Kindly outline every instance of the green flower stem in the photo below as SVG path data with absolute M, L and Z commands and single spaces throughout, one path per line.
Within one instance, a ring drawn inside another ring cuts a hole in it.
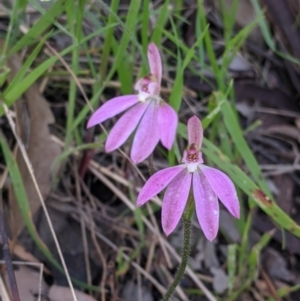
M 163 301 L 168 301 L 171 296 L 182 278 L 186 268 L 188 261 L 190 252 L 190 248 L 191 226 L 191 218 L 194 211 L 194 201 L 192 197 L 190 197 L 188 203 L 187 207 L 183 215 L 183 220 L 184 234 L 183 243 L 182 256 L 181 254 L 182 259 L 175 276 L 173 281 L 164 296 L 162 300 Z

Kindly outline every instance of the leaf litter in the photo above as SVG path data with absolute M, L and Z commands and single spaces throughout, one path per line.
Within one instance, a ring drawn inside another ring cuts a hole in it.
M 132 266 L 124 266 L 122 254 L 129 256 L 130 260 L 143 268 L 148 252 L 148 241 L 143 242 L 142 250 L 138 255 L 134 252 L 138 247 L 140 238 L 149 232 L 137 232 L 132 215 L 128 213 L 128 208 L 121 202 L 117 191 L 126 195 L 132 184 L 129 180 L 127 186 L 122 184 L 126 179 L 134 179 L 139 187 L 143 184 L 120 154 L 106 155 L 100 147 L 94 158 L 95 163 L 115 174 L 113 190 L 89 171 L 82 180 L 80 194 L 82 198 L 82 207 L 80 204 L 72 164 L 78 166 L 79 156 L 69 155 L 63 176 L 48 202 L 53 210 L 51 215 L 69 266 L 78 267 L 73 276 L 87 282 L 87 272 L 92 275 L 93 284 L 99 285 L 102 268 L 92 232 L 97 230 L 118 247 L 114 250 L 102 242 L 100 246 L 106 260 L 116 263 L 116 270 L 105 278 L 107 300 L 113 300 L 118 294 L 125 300 L 136 298 L 139 288 L 144 296 L 143 300 L 157 300 L 160 296 L 158 289 L 148 279 Z M 269 186 L 275 192 L 276 202 L 299 223 L 299 173 L 297 169 L 289 169 L 282 173 L 282 165 L 296 166 L 299 148 L 299 129 L 297 125 L 299 113 L 298 95 L 299 89 L 299 68 L 281 57 L 267 50 L 261 31 L 257 28 L 233 61 L 230 75 L 235 79 L 234 86 L 238 112 L 244 110 L 240 117 L 243 128 L 249 130 L 245 135 L 261 166 L 268 179 Z M 38 91 L 38 85 L 33 85 L 16 104 L 14 109 L 21 136 L 26 147 L 44 197 L 48 196 L 53 182 L 51 178 L 51 164 L 61 151 L 59 144 L 52 141 L 49 129 L 49 124 L 55 123 L 56 128 L 63 131 L 60 127 L 65 121 L 65 97 L 68 93 L 65 71 L 58 63 L 54 68 L 54 75 L 48 74 L 49 78 L 44 95 L 48 96 L 46 101 Z M 263 298 L 273 298 L 273 294 L 266 279 L 270 278 L 276 289 L 282 288 L 279 280 L 289 287 L 297 283 L 298 276 L 295 271 L 299 265 L 299 239 L 289 233 L 282 234 L 278 229 L 263 255 L 269 259 L 257 264 L 257 275 L 248 287 L 248 292 L 241 292 L 242 300 L 262 300 L 257 286 L 264 287 Z M 226 300 L 227 269 L 226 246 L 230 244 L 238 244 L 244 239 L 240 231 L 240 226 L 227 220 L 226 216 L 221 214 L 220 226 L 222 231 L 217 241 L 209 247 L 202 243 L 201 231 L 196 226 L 193 237 L 194 246 L 190 262 L 197 276 L 202 279 L 212 292 Z M 274 26 L 274 37 L 280 50 L 291 49 L 291 53 L 299 58 L 299 41 L 298 28 L 295 24 L 295 30 L 286 30 L 295 19 L 296 9 L 292 1 L 280 0 L 278 7 L 270 6 L 271 1 L 261 0 L 262 4 L 267 8 L 267 15 Z M 36 223 L 43 239 L 54 254 L 55 249 L 49 235 L 44 217 L 39 211 L 40 204 L 34 192 L 23 162 L 18 153 L 17 160 L 31 205 L 31 214 L 36 216 Z M 199 105 L 200 95 L 208 96 L 214 89 L 215 81 L 212 72 L 209 85 L 188 69 L 185 75 L 185 86 L 194 92 L 185 99 L 192 104 L 197 113 L 205 111 L 205 107 Z M 65 300 L 71 299 L 69 289 L 61 286 L 66 284 L 64 279 L 57 274 L 51 265 L 34 246 L 28 237 L 23 235 L 21 240 L 29 252 L 52 268 L 52 280 L 56 283 L 50 286 L 51 300 L 65 295 Z M 246 249 L 251 251 L 253 247 L 260 243 L 261 237 L 275 226 L 265 214 L 256 209 L 253 214 L 253 225 L 248 233 L 255 238 Z M 216 51 L 222 52 L 222 20 L 220 8 L 216 9 L 216 1 L 211 1 L 208 11 L 208 16 L 216 41 Z M 158 243 L 148 272 L 166 286 L 168 280 L 160 271 L 158 262 L 166 262 L 163 247 Z M 239 1 L 237 25 L 241 27 L 246 26 L 253 17 L 252 1 Z M 82 215 L 86 219 L 82 226 L 87 228 L 88 222 L 93 221 L 88 231 L 87 247 L 89 259 L 93 268 L 87 271 L 82 230 L 77 221 L 82 221 Z M 80 64 L 83 79 L 95 83 L 94 79 L 84 74 L 90 74 L 83 55 L 80 55 Z M 13 208 L 14 218 L 16 225 L 15 235 L 19 234 L 24 227 L 20 217 Z M 195 288 L 195 283 L 186 276 L 181 285 L 186 293 L 191 288 Z M 64 34 L 55 35 L 54 42 L 61 48 L 68 39 Z M 171 240 L 172 244 L 179 250 L 180 233 L 175 233 Z M 194 9 L 196 3 L 186 5 L 187 17 L 197 13 Z M 104 92 L 106 99 L 119 93 L 113 87 Z M 195 300 L 208 300 L 198 292 L 189 292 Z M 95 300 L 90 296 L 82 292 L 78 300 Z M 75 110 L 80 110 L 84 104 L 78 96 Z M 23 63 L 17 58 L 13 63 L 18 70 Z M 279 15 L 283 10 L 290 16 L 288 21 Z M 185 39 L 193 42 L 194 28 Z M 175 48 L 169 41 L 164 41 L 164 46 L 169 49 Z M 160 156 L 155 167 L 166 164 Z M 245 283 L 249 280 L 243 269 L 239 276 L 244 277 Z M 165 77 L 168 81 L 172 80 L 172 72 Z M 267 277 L 260 273 L 260 267 L 266 271 Z M 234 1 L 225 1 L 228 9 Z M 47 103 L 55 113 L 55 121 Z M 89 21 L 82 26 L 93 27 Z M 91 89 L 82 83 L 89 94 Z M 186 27 L 178 19 L 178 26 Z M 258 127 L 250 128 L 258 120 Z M 111 287 L 120 288 L 112 293 Z M 116 181 L 119 174 L 123 182 Z M 96 64 L 99 59 L 95 54 L 94 60 Z M 177 262 L 172 258 L 173 269 Z M 293 300 L 297 300 L 297 296 L 291 295 Z M 191 18 L 190 26 L 196 20 Z M 185 102 L 183 112 L 188 108 Z M 142 165 L 141 170 L 146 171 L 146 167 Z M 275 273 L 280 271 L 281 278 Z M 60 82 L 60 73 L 64 74 Z M 236 285 L 237 290 L 239 282 L 237 278 Z M 189 117 L 182 115 L 183 120 Z
M 36 176 L 43 197 L 46 197 L 50 192 L 53 180 L 51 172 L 51 168 L 55 158 L 61 153 L 61 148 L 56 144 L 52 142 L 50 132 L 49 126 L 55 122 L 54 117 L 46 100 L 39 91 L 39 86 L 34 83 L 16 103 L 15 107 L 16 117 L 16 122 L 19 134 L 27 150 L 28 155 Z M 30 201 L 31 214 L 33 215 L 37 212 L 41 205 L 37 193 L 22 155 L 18 149 L 16 155 L 16 160 L 20 170 L 28 198 Z M 13 192 L 11 189 L 11 215 L 12 221 L 11 228 L 13 231 L 13 236 L 17 237 L 25 227 Z M 7 61 L 7 67 L 10 69 L 9 82 L 16 76 L 23 63 L 21 56 L 15 55 Z M 0 52 L 3 48 L 3 41 L 0 42 Z

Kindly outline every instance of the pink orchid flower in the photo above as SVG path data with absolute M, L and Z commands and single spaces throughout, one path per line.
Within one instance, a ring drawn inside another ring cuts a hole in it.
M 126 141 L 137 127 L 131 150 L 131 157 L 134 163 L 140 163 L 151 154 L 160 140 L 163 146 L 170 150 L 174 142 L 178 121 L 177 113 L 172 107 L 162 100 L 160 96 L 162 73 L 162 64 L 160 55 L 155 43 L 150 43 L 148 49 L 147 53 L 151 74 L 137 81 L 134 88 L 138 93 L 137 95 L 128 95 L 116 97 L 108 101 L 95 111 L 88 121 L 87 129 L 106 120 L 126 110 L 123 116 L 119 119 L 110 132 L 106 140 L 105 149 L 108 153 L 120 147 Z
M 239 203 L 234 185 L 228 176 L 219 170 L 210 167 L 203 164 L 201 148 L 203 135 L 203 129 L 200 121 L 195 115 L 188 120 L 188 141 L 189 145 L 183 156 L 182 165 L 167 168 L 159 171 L 150 177 L 138 195 L 136 206 L 140 206 L 144 204 L 167 187 L 164 196 L 162 206 L 162 228 L 166 235 L 169 235 L 176 227 L 185 209 L 191 188 L 195 202 L 196 214 L 201 227 L 207 239 L 211 241 L 216 237 L 219 225 L 219 209 L 218 198 L 235 218 L 239 218 L 240 210 Z

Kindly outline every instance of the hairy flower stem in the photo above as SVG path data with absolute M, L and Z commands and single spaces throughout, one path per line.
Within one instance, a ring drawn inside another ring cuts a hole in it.
M 182 278 L 186 268 L 188 261 L 190 252 L 190 248 L 191 226 L 191 218 L 194 211 L 194 201 L 192 197 L 190 197 L 189 200 L 187 207 L 183 215 L 184 239 L 183 237 L 183 247 L 181 256 L 182 258 L 180 265 L 179 265 L 175 276 L 173 281 L 164 296 L 162 300 L 163 301 L 168 301 L 171 296 Z

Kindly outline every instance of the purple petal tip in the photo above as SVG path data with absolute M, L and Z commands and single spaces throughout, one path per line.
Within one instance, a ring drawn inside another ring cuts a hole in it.
M 163 230 L 166 236 L 169 236 L 172 232 L 172 231 L 164 229 L 165 230 Z
M 95 125 L 99 124 L 112 117 L 126 110 L 135 104 L 139 102 L 137 95 L 127 95 L 123 96 L 119 96 L 111 99 L 106 102 L 95 111 L 89 119 L 87 124 L 87 128 L 89 128 Z
M 174 177 L 182 171 L 183 167 L 184 166 L 178 166 L 174 167 L 170 167 L 159 171 L 150 177 L 141 190 L 137 198 L 136 206 L 141 206 L 163 190 L 170 182 Z
M 98 123 L 92 122 L 92 120 L 89 120 L 86 126 L 87 130 L 88 129 L 92 127 Z
M 205 236 L 207 239 L 208 240 L 212 242 L 216 237 L 217 235 L 217 233 L 212 233 L 212 235 L 205 234 Z
M 160 54 L 158 49 L 156 45 L 153 42 L 148 45 L 148 58 L 151 74 L 155 76 L 157 80 L 159 85 L 160 85 L 162 76 L 162 64 Z
M 188 121 L 187 127 L 188 129 L 188 141 L 189 145 L 190 145 L 194 144 L 200 151 L 201 147 L 203 138 L 203 130 L 201 122 L 199 118 L 195 116 L 192 116 Z
M 238 198 L 235 187 L 233 183 L 229 177 L 224 173 L 217 169 L 202 165 L 201 169 L 208 181 L 211 187 L 217 196 L 227 209 L 234 217 L 239 218 L 240 216 L 240 206 Z

